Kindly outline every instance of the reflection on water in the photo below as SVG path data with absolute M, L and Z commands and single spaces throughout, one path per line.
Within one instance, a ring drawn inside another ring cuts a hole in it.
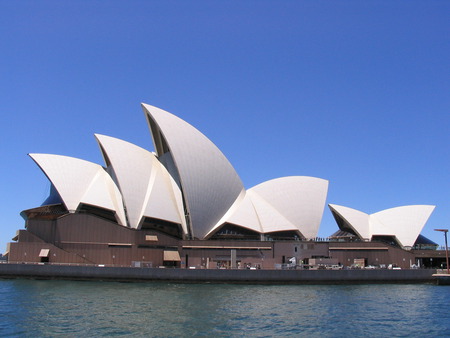
M 207 284 L 138 283 L 9 280 L 0 280 L 0 336 L 15 335 L 38 336 L 99 336 L 122 335 L 168 337 L 175 336 L 300 336 L 334 337 L 348 335 L 379 337 L 394 336 L 448 336 L 450 332 L 450 287 L 429 285 L 251 285 Z

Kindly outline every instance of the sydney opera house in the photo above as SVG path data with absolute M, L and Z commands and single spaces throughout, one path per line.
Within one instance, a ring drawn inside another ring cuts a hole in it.
M 21 215 L 26 220 L 25 229 L 19 231 L 8 246 L 6 254 L 9 262 L 38 263 L 83 264 L 146 267 L 216 268 L 254 268 L 273 269 L 293 266 L 303 268 L 330 264 L 339 266 L 392 264 L 407 268 L 413 264 L 426 265 L 433 261 L 436 244 L 419 235 L 435 206 L 423 205 L 407 206 L 390 209 L 369 215 L 351 208 L 330 204 L 329 207 L 340 230 L 326 239 L 318 240 L 317 236 L 327 198 L 328 181 L 320 178 L 300 176 L 282 177 L 265 182 L 246 190 L 241 179 L 223 153 L 204 135 L 185 121 L 159 108 L 142 104 L 156 151 L 152 152 L 120 139 L 103 135 L 94 135 L 105 163 L 99 164 L 67 156 L 33 153 L 29 155 L 51 182 L 50 194 L 41 206 L 23 211 Z

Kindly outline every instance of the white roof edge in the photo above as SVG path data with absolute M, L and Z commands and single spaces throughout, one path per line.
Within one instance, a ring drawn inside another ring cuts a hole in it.
M 129 226 L 137 229 L 141 226 L 142 220 L 146 217 L 150 217 L 180 224 L 186 235 L 186 227 L 184 218 L 182 212 L 181 197 L 177 198 L 174 189 L 178 188 L 164 166 L 161 164 L 153 153 L 145 149 L 127 141 L 117 138 L 104 135 L 96 134 L 96 137 L 102 151 L 104 158 L 107 157 L 115 177 L 120 188 L 128 211 Z
M 95 163 L 72 157 L 60 155 L 48 154 L 30 153 L 29 155 L 45 174 L 60 196 L 67 209 L 71 212 L 76 211 L 80 203 L 101 207 L 115 212 L 117 222 L 121 225 L 126 225 L 121 195 L 116 185 L 103 167 Z
M 178 175 L 180 184 L 185 198 L 184 202 L 189 214 L 193 238 L 204 238 L 231 207 L 241 193 L 244 187 L 238 175 L 226 157 L 214 143 L 196 128 L 180 118 L 162 109 L 146 104 L 141 105 L 148 116 L 147 121 L 153 123 L 157 130 L 153 130 L 148 122 L 157 153 L 160 157 L 161 144 L 155 141 L 164 139 L 165 143 L 170 150 L 171 156 Z M 159 135 L 153 135 L 155 131 Z
M 329 203 L 328 205 L 332 212 L 337 214 L 341 217 L 357 236 L 364 240 L 369 240 L 371 237 L 370 231 L 369 216 L 368 214 L 356 209 L 340 205 L 334 204 Z
M 415 241 L 431 215 L 435 208 L 435 205 L 407 205 L 386 209 L 369 215 L 355 209 L 334 204 L 329 204 L 331 211 L 337 214 L 344 219 L 349 226 L 363 239 L 367 239 L 372 240 L 373 236 L 393 236 L 401 247 L 412 247 Z M 367 225 L 365 219 L 367 215 Z M 366 232 L 366 236 L 361 235 Z

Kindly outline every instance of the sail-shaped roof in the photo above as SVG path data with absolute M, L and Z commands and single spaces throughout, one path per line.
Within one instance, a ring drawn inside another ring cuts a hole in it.
M 75 212 L 81 203 L 96 206 L 114 211 L 119 224 L 126 225 L 126 221 L 123 206 L 122 198 L 119 190 L 114 182 L 102 166 L 94 163 L 72 157 L 48 154 L 28 154 L 41 169 L 52 183 L 54 187 L 57 191 L 66 207 L 71 212 Z
M 341 230 L 348 231 L 348 229 L 360 238 L 366 240 L 370 240 L 372 235 L 370 230 L 369 215 L 358 210 L 351 208 L 343 206 L 333 204 L 329 204 L 329 207 L 339 226 Z
M 209 231 L 225 214 L 233 204 L 244 189 L 241 180 L 230 163 L 220 150 L 205 136 L 194 127 L 174 115 L 163 110 L 146 104 L 142 104 L 151 132 L 157 155 L 166 164 L 169 171 L 174 178 L 179 180 L 179 184 L 183 193 L 185 206 L 190 224 L 191 235 L 195 238 L 204 238 Z
M 211 236 L 225 224 L 233 224 L 263 234 L 287 231 L 297 232 L 302 237 L 310 239 L 316 237 L 322 216 L 328 187 L 328 181 L 311 177 L 293 176 L 270 180 L 245 191 L 238 174 L 224 155 L 208 138 L 191 125 L 172 114 L 153 106 L 142 104 L 155 147 L 156 154 L 125 141 L 105 135 L 96 135 L 107 169 L 93 163 L 63 156 L 35 154 L 31 155 L 50 179 L 68 210 L 76 211 L 80 203 L 90 204 L 115 211 L 119 224 L 140 230 L 147 217 L 149 222 L 160 220 L 178 224 L 187 237 L 203 239 Z
M 412 247 L 435 208 L 433 205 L 408 205 L 384 210 L 371 215 L 371 218 L 376 218 L 381 223 L 391 230 L 403 246 L 408 247 Z M 378 229 L 373 229 L 373 235 L 382 235 Z
M 187 231 L 183 211 L 182 197 L 180 190 L 166 169 L 157 159 L 154 154 L 142 148 L 128 142 L 115 138 L 103 135 L 95 134 L 99 144 L 105 161 L 113 177 L 120 189 L 126 207 L 129 226 L 133 228 L 139 228 L 142 222 L 144 217 L 151 217 L 179 224 L 181 225 L 185 234 Z
M 339 205 L 329 204 L 329 207 L 339 226 L 343 230 L 351 229 L 356 235 L 365 240 L 370 240 L 375 236 L 393 236 L 401 246 L 407 248 L 413 246 L 420 233 L 434 210 L 435 206 L 429 205 L 414 205 L 402 206 L 388 209 L 369 215 L 360 211 Z
M 290 176 L 271 180 L 262 183 L 246 191 L 245 197 L 235 209 L 235 211 L 227 217 L 221 220 L 211 231 L 209 235 L 225 223 L 229 223 L 263 233 L 267 233 L 285 231 L 296 231 L 302 236 L 309 239 L 317 237 L 318 230 L 321 222 L 327 194 L 328 186 L 328 181 L 319 178 L 300 176 Z
M 305 238 L 311 239 L 316 237 L 319 229 L 325 205 L 328 188 L 328 181 L 320 178 L 304 176 L 291 176 L 274 179 L 264 182 L 248 190 L 255 193 L 266 201 L 300 231 Z M 269 224 L 262 227 L 267 231 Z

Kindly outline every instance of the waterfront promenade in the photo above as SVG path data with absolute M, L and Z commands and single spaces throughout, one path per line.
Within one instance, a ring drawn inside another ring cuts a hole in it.
M 47 279 L 94 280 L 125 281 L 167 281 L 193 283 L 201 282 L 228 283 L 265 283 L 320 284 L 374 283 L 436 283 L 436 269 L 411 269 L 397 270 L 381 269 L 367 270 L 363 269 L 345 270 L 258 270 L 236 269 L 189 269 L 167 268 L 145 268 L 123 267 L 95 266 L 53 265 L 29 264 L 20 264 L 6 263 L 0 265 L 0 278 L 24 278 Z

